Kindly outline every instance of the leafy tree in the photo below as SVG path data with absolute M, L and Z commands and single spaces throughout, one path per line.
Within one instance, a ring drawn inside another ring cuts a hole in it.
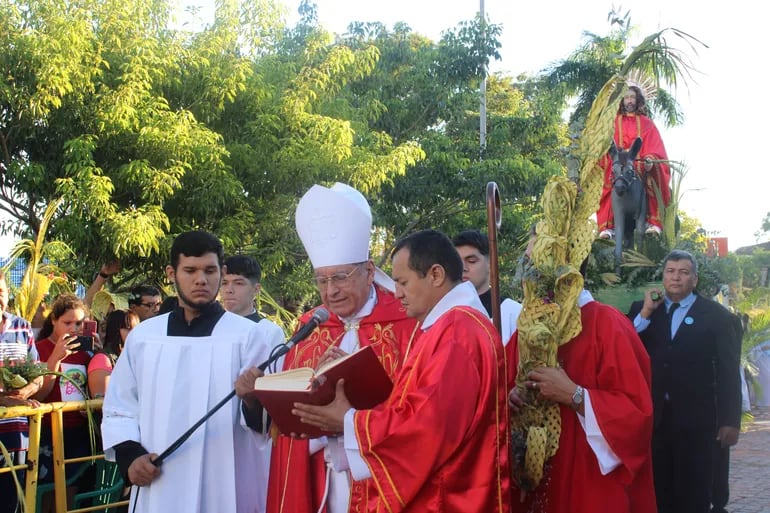
M 360 120 L 394 141 L 418 140 L 426 156 L 403 175 L 394 176 L 371 202 L 383 240 L 390 242 L 413 230 L 431 227 L 453 234 L 463 229 L 486 228 L 484 194 L 486 183 L 494 179 L 500 188 L 505 210 L 500 240 L 502 274 L 511 279 L 520 250 L 517 246 L 524 239 L 537 207 L 537 199 L 548 176 L 563 172 L 563 146 L 566 141 L 566 130 L 560 116 L 562 104 L 535 87 L 524 76 L 519 80 L 503 76 L 490 76 L 487 91 L 488 127 L 487 148 L 482 154 L 479 145 L 479 87 L 482 74 L 490 59 L 498 57 L 500 27 L 475 19 L 445 32 L 437 43 L 414 33 L 406 24 L 398 24 L 390 30 L 378 23 L 352 23 L 342 41 L 356 48 L 376 45 L 381 57 L 372 73 L 350 85 L 343 93 L 346 107 L 359 106 L 369 116 Z M 382 262 L 387 255 L 390 243 L 380 246 Z
M 122 282 L 143 278 L 160 280 L 172 236 L 191 227 L 210 230 L 221 236 L 228 252 L 255 251 L 271 272 L 293 265 L 301 257 L 291 219 L 298 196 L 314 182 L 350 181 L 373 192 L 393 174 L 402 173 L 424 155 L 413 140 L 396 144 L 354 120 L 364 114 L 332 109 L 341 89 L 371 72 L 379 56 L 375 46 L 356 49 L 331 43 L 329 36 L 312 24 L 312 9 L 305 5 L 306 20 L 294 30 L 282 28 L 280 11 L 270 0 L 219 3 L 215 22 L 196 33 L 168 29 L 172 3 L 147 0 L 113 1 L 79 0 L 66 5 L 46 0 L 0 0 L 5 15 L 0 22 L 0 58 L 6 71 L 0 81 L 1 208 L 13 218 L 4 231 L 36 235 L 45 206 L 60 195 L 64 200 L 50 227 L 50 236 L 68 243 L 79 257 L 68 264 L 85 281 L 102 262 L 117 256 L 123 263 Z M 288 287 L 288 293 L 296 298 L 305 289 Z
M 167 30 L 170 5 L 153 1 L 99 2 L 88 0 L 64 4 L 42 0 L 19 2 L 3 0 L 2 40 L 3 80 L 0 92 L 0 140 L 3 150 L 0 207 L 12 216 L 13 223 L 4 229 L 37 235 L 45 206 L 61 194 L 63 203 L 51 227 L 51 236 L 67 242 L 80 257 L 76 264 L 91 267 L 111 254 L 153 268 L 147 257 L 158 254 L 175 214 L 167 205 L 180 190 L 206 186 L 214 198 L 223 198 L 222 203 L 189 201 L 187 214 L 197 221 L 226 217 L 238 202 L 224 162 L 226 152 L 218 136 L 195 119 L 188 110 L 172 108 L 159 86 L 172 77 L 184 45 Z

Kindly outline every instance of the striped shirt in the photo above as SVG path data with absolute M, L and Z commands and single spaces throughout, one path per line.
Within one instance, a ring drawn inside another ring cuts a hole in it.
M 11 360 L 24 360 L 29 355 L 36 361 L 40 360 L 34 342 L 34 337 L 29 322 L 5 311 L 2 315 L 2 329 L 0 333 L 0 360 L 4 361 Z M 8 450 L 13 451 L 26 448 L 26 444 L 22 439 L 28 433 L 28 422 L 26 417 L 0 419 L 0 438 Z

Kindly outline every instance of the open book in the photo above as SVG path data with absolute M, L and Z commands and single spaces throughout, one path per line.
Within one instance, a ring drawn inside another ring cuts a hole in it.
M 295 402 L 319 405 L 329 404 L 335 397 L 336 384 L 339 379 L 345 379 L 345 393 L 353 408 L 358 409 L 370 409 L 387 399 L 392 389 L 392 382 L 371 347 L 367 346 L 346 356 L 327 362 L 316 370 L 306 367 L 285 371 L 256 379 L 253 393 L 270 415 L 275 426 L 284 434 L 303 433 L 312 438 L 329 434 L 315 427 L 301 423 L 299 418 L 291 413 Z

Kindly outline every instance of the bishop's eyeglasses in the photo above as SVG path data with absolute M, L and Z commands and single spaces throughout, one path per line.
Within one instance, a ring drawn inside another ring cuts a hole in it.
M 349 283 L 354 273 L 361 268 L 362 263 L 358 263 L 349 273 L 340 272 L 327 276 L 314 276 L 314 280 L 319 289 L 323 289 L 330 283 L 338 287 L 341 287 Z

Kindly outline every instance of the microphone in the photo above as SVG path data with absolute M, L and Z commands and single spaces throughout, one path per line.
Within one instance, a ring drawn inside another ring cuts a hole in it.
M 310 320 L 303 326 L 283 345 L 276 346 L 276 349 L 269 359 L 257 367 L 263 372 L 269 365 L 288 352 L 293 346 L 307 338 L 318 326 L 329 319 L 330 315 L 329 311 L 323 307 L 319 307 L 313 314 Z
M 308 337 L 316 327 L 329 319 L 330 315 L 327 309 L 320 307 L 314 313 L 309 321 L 283 345 L 279 345 L 274 348 L 274 353 L 264 362 L 257 367 L 263 372 L 269 365 L 288 352 L 290 348 Z M 152 462 L 156 467 L 160 466 L 166 458 L 179 448 L 201 425 L 217 411 L 231 400 L 236 395 L 236 391 L 232 390 L 229 394 L 218 403 L 201 418 L 190 428 Z

